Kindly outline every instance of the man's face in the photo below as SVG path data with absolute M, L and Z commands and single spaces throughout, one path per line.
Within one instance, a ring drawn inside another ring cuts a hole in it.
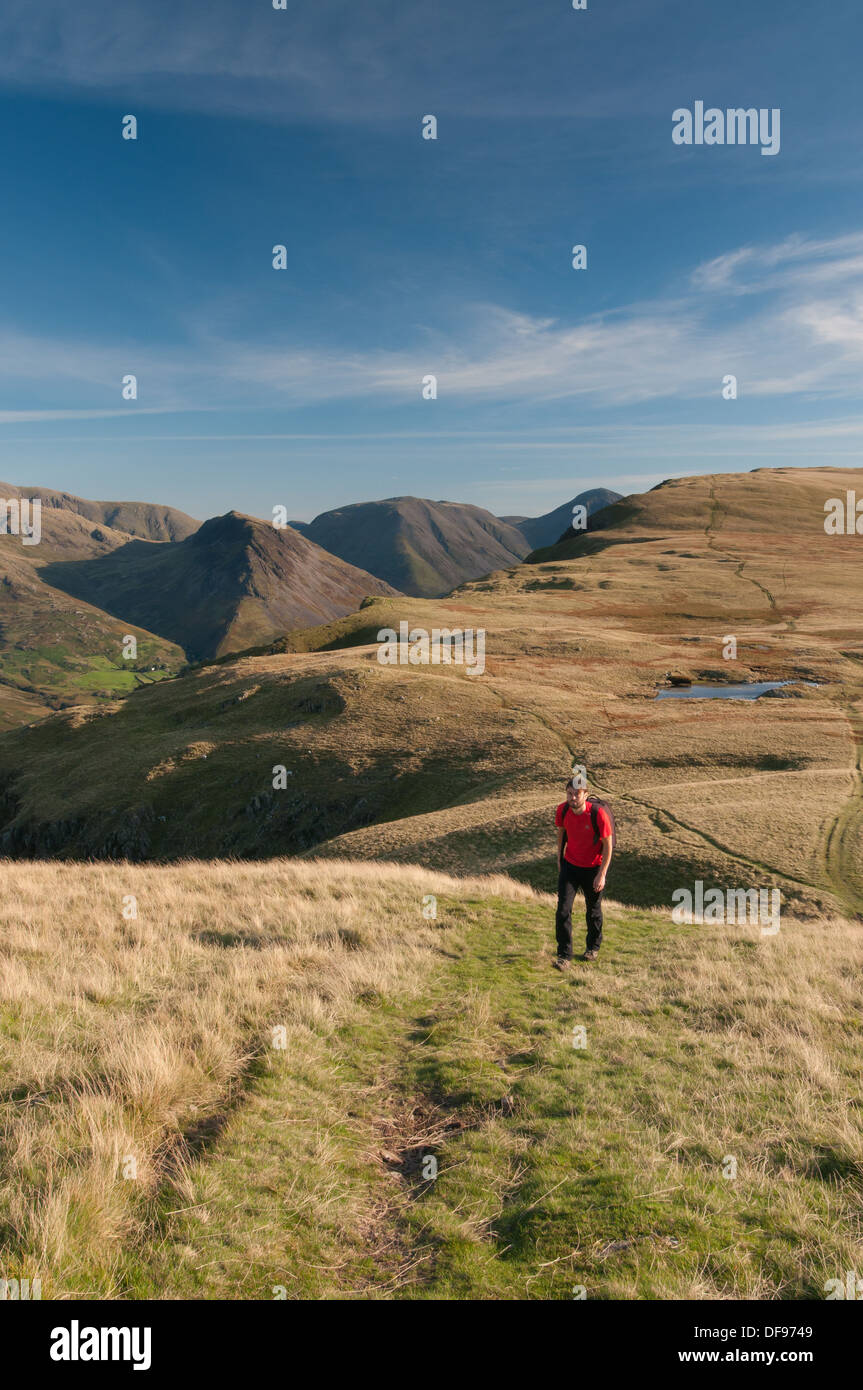
M 567 802 L 570 808 L 576 812 L 582 812 L 585 807 L 587 793 L 585 787 L 574 788 L 571 786 L 567 786 L 566 791 Z

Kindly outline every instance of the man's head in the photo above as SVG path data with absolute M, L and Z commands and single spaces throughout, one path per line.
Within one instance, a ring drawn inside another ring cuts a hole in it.
M 570 779 L 566 784 L 566 797 L 568 806 L 574 811 L 579 813 L 584 811 L 587 798 L 587 791 L 586 780 L 583 774 Z

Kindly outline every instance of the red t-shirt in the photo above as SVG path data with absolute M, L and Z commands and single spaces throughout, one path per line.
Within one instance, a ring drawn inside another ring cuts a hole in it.
M 593 867 L 601 864 L 601 844 L 595 842 L 589 802 L 582 813 L 577 813 L 570 808 L 568 803 L 564 802 L 556 808 L 555 825 L 566 829 L 566 839 L 564 849 L 564 857 L 567 862 L 579 867 Z M 601 807 L 597 807 L 597 828 L 600 838 L 612 835 L 611 819 Z

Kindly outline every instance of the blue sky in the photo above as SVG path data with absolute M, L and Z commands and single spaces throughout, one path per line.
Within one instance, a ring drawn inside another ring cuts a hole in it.
M 350 501 L 407 493 L 473 502 L 497 513 L 540 514 L 590 485 L 639 492 L 667 476 L 788 464 L 857 465 L 863 436 L 863 228 L 859 0 L 725 0 L 588 0 L 588 11 L 573 11 L 569 0 L 437 0 L 432 7 L 380 0 L 293 0 L 280 12 L 267 0 L 151 0 L 135 3 L 6 0 L 0 18 L 0 247 L 5 274 L 0 302 L 0 477 L 94 496 L 165 501 L 202 518 L 233 508 L 268 517 L 277 503 L 299 519 Z M 671 142 L 672 111 L 695 104 L 781 109 L 781 152 L 765 158 L 757 147 L 680 147 Z M 588 270 L 571 269 L 572 244 L 587 244 Z M 121 400 L 124 374 L 138 376 L 138 401 Z M 121 139 L 122 116 L 138 117 L 138 141 Z M 724 374 L 738 376 L 738 400 L 721 399 Z M 421 139 L 423 115 L 438 117 L 438 140 Z M 438 376 L 438 400 L 422 400 L 422 377 Z M 288 269 L 272 270 L 272 246 L 287 246 Z

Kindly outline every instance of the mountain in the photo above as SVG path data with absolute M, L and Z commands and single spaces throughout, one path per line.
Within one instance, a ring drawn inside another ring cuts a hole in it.
M 462 583 L 519 563 L 531 547 L 519 530 L 478 507 L 467 504 L 399 496 L 374 502 L 358 503 L 320 514 L 310 523 L 294 523 L 304 536 L 346 561 L 374 573 L 405 594 L 429 597 L 444 595 Z
M 778 887 L 785 913 L 863 912 L 863 633 L 860 621 L 861 537 L 824 533 L 824 502 L 852 490 L 863 497 L 863 470 L 783 469 L 680 479 L 616 503 L 603 515 L 607 525 L 440 599 L 383 595 L 342 618 L 281 637 L 270 651 L 235 655 L 134 693 L 114 706 L 71 710 L 0 737 L 0 851 L 15 855 L 175 859 L 191 855 L 266 856 L 289 854 L 407 863 L 450 873 L 506 872 L 548 890 L 553 886 L 551 812 L 574 762 L 585 763 L 592 785 L 614 804 L 619 833 L 611 892 L 621 901 L 668 910 L 675 888 L 698 881 L 729 888 Z M 486 632 L 485 671 L 471 676 L 459 665 L 382 665 L 377 658 L 376 631 L 403 622 L 422 628 L 472 626 Z M 781 699 L 655 699 L 669 668 L 699 683 L 789 681 Z M 181 554 L 197 539 L 213 567 L 249 519 L 229 517 L 201 528 L 203 536 L 157 551 Z M 215 547 L 205 544 L 208 526 L 229 532 Z M 272 772 L 278 764 L 289 773 L 277 790 Z
M 584 505 L 589 518 L 619 499 L 621 494 L 602 488 L 588 490 L 550 512 L 535 518 L 513 517 L 502 517 L 502 521 L 512 525 L 522 533 L 532 549 L 553 544 L 571 527 L 574 505 Z
M 14 725 L 81 700 L 104 700 L 177 671 L 184 663 L 184 653 L 172 643 L 62 592 L 45 582 L 43 571 L 50 564 L 76 564 L 103 556 L 133 540 L 129 534 L 108 524 L 96 525 L 77 510 L 46 504 L 41 515 L 41 537 L 38 544 L 25 545 L 21 536 L 10 531 L 0 535 L 0 728 Z M 6 501 L 39 495 L 40 490 L 2 487 Z M 137 655 L 132 659 L 123 656 L 124 640 L 129 633 L 137 638 Z
M 43 525 L 46 510 L 51 509 L 75 514 L 98 525 L 120 531 L 124 535 L 155 541 L 181 541 L 196 531 L 201 523 L 183 512 L 168 506 L 138 502 L 116 502 L 84 499 L 65 492 L 39 487 L 18 486 L 0 482 L 0 498 L 41 498 L 43 510 Z
M 630 554 L 633 541 L 640 546 L 654 542 L 671 541 L 703 531 L 703 536 L 689 548 L 710 558 L 722 555 L 726 539 L 734 542 L 733 554 L 748 547 L 743 567 L 775 566 L 781 553 L 792 567 L 780 587 L 804 597 L 799 581 L 816 555 L 831 569 L 840 555 L 852 560 L 856 553 L 843 537 L 825 533 L 825 503 L 833 496 L 844 500 L 846 489 L 863 496 L 859 469 L 795 468 L 759 468 L 747 473 L 667 479 L 645 493 L 620 498 L 597 514 L 587 532 L 563 534 L 557 542 L 536 549 L 528 558 L 529 563 L 593 556 L 623 545 Z M 806 596 L 813 603 L 822 584 L 816 584 Z M 651 549 L 641 554 L 674 555 L 677 551 L 655 552 Z M 805 551 L 798 553 L 802 536 L 807 537 Z M 859 584 L 859 567 L 853 573 Z
M 388 584 L 330 554 L 290 528 L 279 528 L 234 511 L 206 522 L 176 545 L 134 539 L 92 560 L 53 563 L 43 567 L 42 577 L 56 588 L 92 604 L 126 622 L 137 623 L 181 646 L 191 660 L 203 660 L 271 640 L 288 629 L 320 623 L 354 611 L 366 596 L 396 593 Z

